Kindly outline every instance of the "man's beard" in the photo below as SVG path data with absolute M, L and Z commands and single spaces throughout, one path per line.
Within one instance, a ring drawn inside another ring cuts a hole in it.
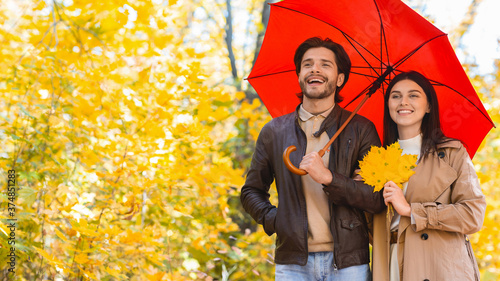
M 299 83 L 302 91 L 302 94 L 309 99 L 323 99 L 328 97 L 335 93 L 336 87 L 337 86 L 333 84 L 328 81 L 325 82 L 326 84 L 325 90 L 321 92 L 317 93 L 310 93 L 306 91 L 306 82 L 304 81 L 300 81 Z

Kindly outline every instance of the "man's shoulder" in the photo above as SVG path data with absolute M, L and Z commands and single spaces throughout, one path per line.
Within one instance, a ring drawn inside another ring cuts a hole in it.
M 359 125 L 364 126 L 369 125 L 373 125 L 373 122 L 367 118 L 359 114 L 355 114 L 351 121 L 349 122 L 353 125 Z M 352 112 L 348 110 L 344 109 L 342 109 L 342 121 L 345 122 Z
M 375 126 L 373 122 L 367 118 L 356 113 L 347 126 L 347 127 L 351 128 L 350 130 L 357 133 L 361 138 L 360 138 L 362 142 L 366 143 L 371 145 L 380 146 L 380 139 Z M 343 109 L 341 114 L 342 118 L 341 120 L 342 124 L 346 121 L 351 114 L 351 112 L 347 110 Z
M 281 128 L 285 128 L 289 126 L 293 126 L 295 118 L 295 112 L 291 112 L 293 113 L 286 114 L 272 119 L 272 120 L 265 124 L 264 129 L 276 130 Z
M 367 118 L 361 115 L 357 114 L 356 114 L 353 119 L 355 122 L 365 125 L 369 125 L 367 124 L 373 125 L 373 122 Z

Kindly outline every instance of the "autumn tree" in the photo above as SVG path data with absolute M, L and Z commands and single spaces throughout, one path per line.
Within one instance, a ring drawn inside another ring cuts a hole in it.
M 472 236 L 471 240 L 479 266 L 481 273 L 481 280 L 497 280 L 500 276 L 500 256 L 495 253 L 500 253 L 500 226 L 500 194 L 497 189 L 500 185 L 500 176 L 497 171 L 499 170 L 500 148 L 500 131 L 495 127 L 486 137 L 473 160 L 487 204 L 486 214 L 482 230 Z M 500 58 L 496 62 L 496 72 L 487 76 L 471 75 L 473 84 L 485 106 L 491 118 L 496 125 L 500 124 L 500 85 L 499 81 L 500 73 Z M 474 66 L 467 65 L 467 69 L 473 74 Z
M 225 83 L 230 71 L 220 24 L 212 25 L 203 22 L 208 29 L 199 37 L 200 12 L 212 6 L 216 20 L 223 23 L 222 11 L 215 10 L 223 3 L 196 1 L 130 1 L 126 4 L 110 1 L 12 1 L 0 6 L 1 66 L 3 70 L 0 79 L 0 129 L 2 186 L 7 187 L 8 170 L 15 170 L 17 185 L 14 216 L 17 220 L 15 247 L 17 256 L 15 274 L 9 273 L 6 258 L 9 247 L 7 240 L 10 230 L 6 228 L 7 208 L 3 208 L 0 246 L 2 276 L 25 280 L 142 280 L 227 279 L 259 280 L 268 278 L 258 275 L 270 269 L 271 240 L 261 232 L 246 232 L 234 222 L 230 203 L 239 196 L 239 188 L 243 182 L 244 166 L 233 161 L 235 137 L 253 139 L 268 115 L 255 113 L 263 111 L 257 99 L 249 104 L 232 83 Z M 6 191 L 1 198 L 3 206 L 10 201 Z M 245 60 L 237 57 L 244 66 Z

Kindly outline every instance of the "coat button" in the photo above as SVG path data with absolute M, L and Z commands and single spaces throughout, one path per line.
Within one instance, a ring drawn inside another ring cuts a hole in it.
M 326 195 L 328 195 L 329 197 L 330 194 L 327 190 L 326 193 L 325 191 Z
M 421 239 L 423 240 L 427 240 L 428 239 L 428 235 L 429 234 L 425 233 L 421 235 Z
M 348 226 L 352 229 L 354 226 L 354 224 L 352 223 Z
M 441 152 L 438 153 L 438 157 L 440 158 L 444 158 L 445 154 L 445 153 L 441 151 Z

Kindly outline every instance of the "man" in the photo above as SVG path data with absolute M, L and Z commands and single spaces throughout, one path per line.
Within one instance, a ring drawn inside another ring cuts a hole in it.
M 305 41 L 297 48 L 294 59 L 297 73 L 302 92 L 302 102 L 294 112 L 274 119 L 263 127 L 258 138 L 250 169 L 241 192 L 241 200 L 244 208 L 264 229 L 268 235 L 277 234 L 275 255 L 276 271 L 276 280 L 311 280 L 315 276 L 320 280 L 370 280 L 369 265 L 368 230 L 364 212 L 377 213 L 385 208 L 381 192 L 373 193 L 373 188 L 360 181 L 354 181 L 351 177 L 363 157 L 372 145 L 380 146 L 380 142 L 374 125 L 366 118 L 356 115 L 333 143 L 329 151 L 321 158 L 318 153 L 351 114 L 336 104 L 342 100 L 339 93 L 349 78 L 351 62 L 342 46 L 328 39 L 323 40 L 316 37 Z M 283 152 L 289 145 L 295 145 L 299 150 L 291 154 L 291 162 L 309 174 L 304 176 L 295 175 L 285 167 L 282 157 Z M 275 179 L 277 187 L 279 206 L 273 206 L 269 200 L 269 187 Z

